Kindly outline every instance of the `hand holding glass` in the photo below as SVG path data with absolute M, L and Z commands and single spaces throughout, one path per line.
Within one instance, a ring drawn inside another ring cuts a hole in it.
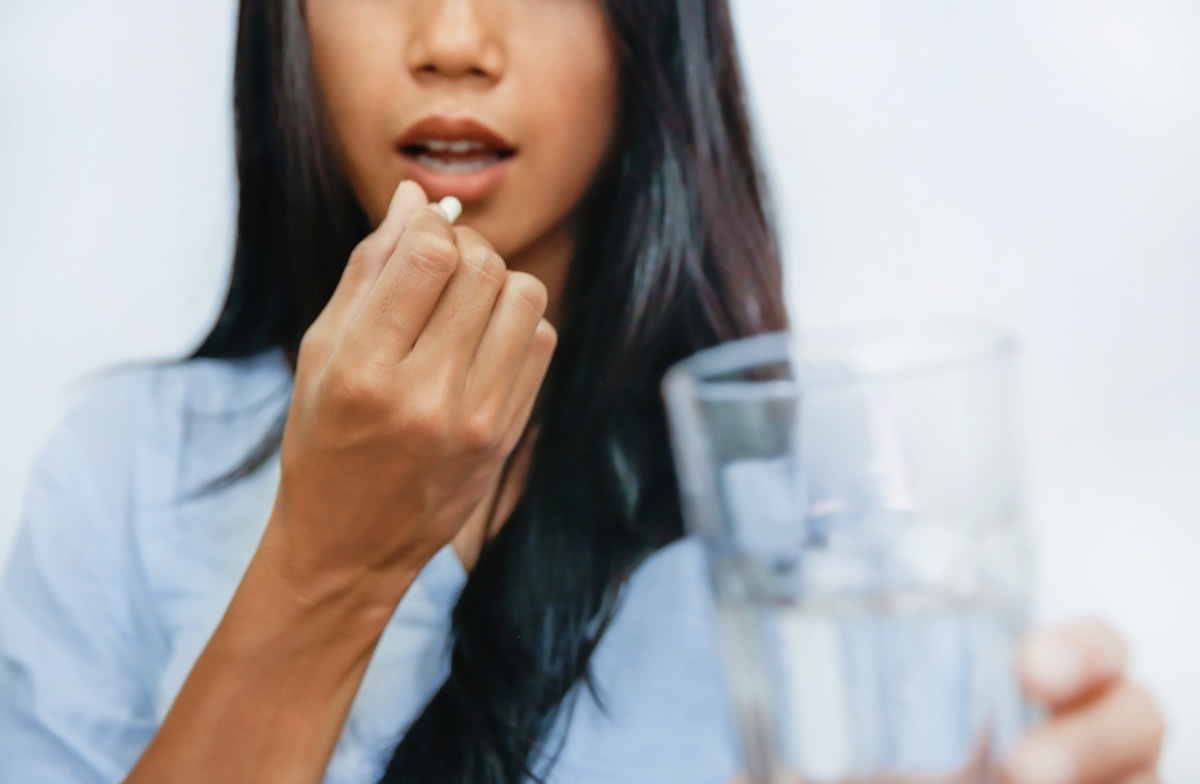
M 1025 726 L 1028 712 L 1016 683 L 1014 646 L 1026 623 L 1031 560 L 1023 523 L 1013 392 L 1016 344 L 1001 333 L 979 325 L 924 325 L 806 334 L 801 341 L 782 334 L 752 338 L 704 351 L 673 369 L 664 383 L 688 528 L 705 542 L 719 609 L 726 678 L 752 783 L 881 781 L 979 783 L 998 781 L 998 761 Z

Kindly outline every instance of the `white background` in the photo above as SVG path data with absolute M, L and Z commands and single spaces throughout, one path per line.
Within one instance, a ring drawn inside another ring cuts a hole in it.
M 1166 779 L 1183 783 L 1200 778 L 1200 564 L 1200 100 L 1200 5 L 1191 0 L 830 1 L 740 0 L 737 11 L 758 118 L 771 164 L 792 273 L 791 292 L 802 322 L 828 323 L 906 315 L 983 317 L 1010 325 L 1026 338 L 1027 429 L 1041 563 L 1040 614 L 1049 621 L 1085 611 L 1114 619 L 1134 639 L 1136 670 L 1161 696 L 1173 725 Z M 64 410 L 72 383 L 89 371 L 122 359 L 177 355 L 192 345 L 216 313 L 230 256 L 233 198 L 229 104 L 234 10 L 231 0 L 171 4 L 155 0 L 10 2 L 0 4 L 0 489 L 0 555 L 7 551 L 30 461 Z

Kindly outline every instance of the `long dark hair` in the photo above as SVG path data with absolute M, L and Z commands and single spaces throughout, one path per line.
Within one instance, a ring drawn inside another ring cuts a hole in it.
M 386 783 L 499 784 L 533 776 L 555 755 L 545 742 L 567 699 L 589 683 L 589 659 L 611 618 L 622 583 L 649 554 L 682 535 L 681 517 L 659 384 L 666 367 L 690 353 L 718 342 L 785 327 L 780 265 L 747 117 L 727 0 L 605 0 L 620 65 L 620 117 L 612 155 L 582 205 L 582 225 L 564 296 L 559 346 L 538 414 L 540 427 L 525 493 L 501 531 L 484 549 L 453 611 L 450 675 L 399 742 L 383 777 Z M 292 350 L 331 296 L 347 257 L 372 227 L 335 163 L 312 73 L 300 0 L 241 0 L 237 46 L 235 106 L 240 197 L 236 251 L 228 296 L 216 324 L 192 357 L 239 359 L 272 349 Z M 233 482 L 259 468 L 278 447 L 283 420 L 228 479 Z

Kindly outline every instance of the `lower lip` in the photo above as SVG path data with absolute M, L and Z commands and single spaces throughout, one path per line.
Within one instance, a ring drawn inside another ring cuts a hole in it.
M 493 194 L 501 185 L 513 161 L 515 156 L 509 156 L 478 170 L 467 173 L 448 173 L 434 170 L 425 166 L 413 157 L 402 153 L 402 159 L 404 167 L 403 178 L 413 180 L 422 187 L 431 201 L 437 201 L 447 196 L 453 196 L 465 203 L 481 200 Z

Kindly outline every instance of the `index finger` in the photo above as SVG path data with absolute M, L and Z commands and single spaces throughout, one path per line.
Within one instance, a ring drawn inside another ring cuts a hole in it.
M 347 334 L 351 346 L 375 354 L 383 361 L 400 362 L 407 356 L 426 325 L 442 292 L 459 264 L 459 252 L 450 220 L 439 206 L 428 205 L 415 212 Z

